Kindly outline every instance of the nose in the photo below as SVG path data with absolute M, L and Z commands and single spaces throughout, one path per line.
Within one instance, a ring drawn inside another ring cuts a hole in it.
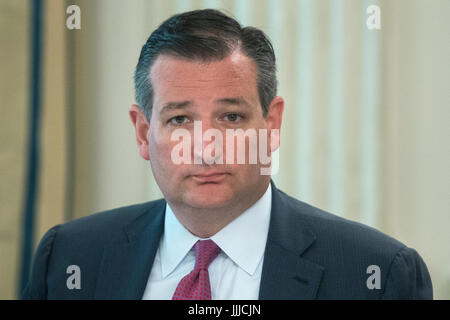
M 204 164 L 211 165 L 215 163 L 218 164 L 223 164 L 223 133 L 213 125 L 215 124 L 208 120 L 204 121 L 194 121 L 193 156 L 194 154 L 194 164 Z

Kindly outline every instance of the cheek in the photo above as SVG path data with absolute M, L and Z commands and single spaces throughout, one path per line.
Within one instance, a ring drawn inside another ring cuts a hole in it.
M 149 139 L 149 146 L 150 160 L 155 171 L 162 176 L 175 175 L 183 166 L 175 163 L 172 158 L 173 150 L 177 150 L 177 146 L 184 140 L 180 140 L 174 139 L 172 142 L 172 132 L 168 130 L 155 130 L 154 132 L 150 132 Z
M 149 147 L 150 157 L 150 158 L 152 162 L 157 164 L 159 168 L 165 168 L 170 167 L 172 166 L 171 155 L 171 149 L 166 145 L 165 144 L 159 145 L 154 144 L 154 145 Z
M 163 130 L 151 130 L 148 136 L 149 146 L 150 160 L 154 163 L 158 163 L 158 165 L 165 165 L 167 162 L 167 156 L 170 160 L 170 135 L 164 134 Z

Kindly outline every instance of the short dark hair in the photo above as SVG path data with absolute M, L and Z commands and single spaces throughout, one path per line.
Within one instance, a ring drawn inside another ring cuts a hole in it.
M 256 63 L 258 71 L 257 75 L 258 91 L 264 117 L 266 116 L 270 103 L 276 95 L 277 87 L 275 56 L 273 48 L 267 36 L 259 29 L 252 27 L 242 27 L 236 20 L 217 10 L 209 9 L 191 11 L 175 15 L 163 22 L 150 36 L 142 48 L 134 76 L 136 101 L 146 117 L 150 121 L 153 104 L 153 90 L 150 79 L 150 70 L 157 57 L 161 54 L 168 54 L 194 60 L 207 61 L 219 61 L 225 58 L 238 49 Z

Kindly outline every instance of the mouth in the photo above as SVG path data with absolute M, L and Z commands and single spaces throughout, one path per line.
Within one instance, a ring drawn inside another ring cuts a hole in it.
M 211 173 L 207 173 L 192 175 L 191 177 L 196 181 L 200 183 L 218 183 L 225 179 L 228 174 L 229 176 L 229 173 L 223 172 L 209 172 Z

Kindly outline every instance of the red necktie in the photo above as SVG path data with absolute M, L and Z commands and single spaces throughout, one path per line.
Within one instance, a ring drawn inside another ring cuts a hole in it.
M 211 240 L 200 240 L 194 245 L 195 251 L 195 257 L 196 257 L 194 269 L 180 281 L 172 298 L 174 300 L 211 300 L 211 291 L 209 278 L 208 267 L 212 261 L 216 258 L 220 251 L 220 248 Z

